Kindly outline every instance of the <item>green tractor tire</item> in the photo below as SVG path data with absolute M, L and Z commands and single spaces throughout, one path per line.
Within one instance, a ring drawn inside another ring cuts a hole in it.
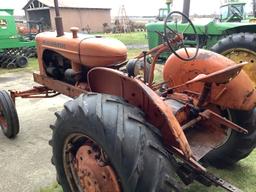
M 214 45 L 211 49 L 213 51 L 223 55 L 228 58 L 236 62 L 237 63 L 248 62 L 249 64 L 244 67 L 245 72 L 248 74 L 251 79 L 255 84 L 256 86 L 256 34 L 250 33 L 237 33 L 228 36 L 222 39 Z

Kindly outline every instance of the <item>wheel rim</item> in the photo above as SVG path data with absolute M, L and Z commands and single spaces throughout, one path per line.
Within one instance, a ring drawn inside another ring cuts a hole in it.
M 253 51 L 246 49 L 239 48 L 237 49 L 231 49 L 224 52 L 221 54 L 228 58 L 236 62 L 237 63 L 248 62 L 249 64 L 244 67 L 243 70 L 247 73 L 250 78 L 254 83 L 256 86 L 256 55 Z
M 63 152 L 63 160 L 64 168 L 67 178 L 70 187 L 72 191 L 89 192 L 98 192 L 102 191 L 111 192 L 121 192 L 117 177 L 114 170 L 111 165 L 106 154 L 100 146 L 95 142 L 87 136 L 83 134 L 72 134 L 65 142 Z
M 6 132 L 8 128 L 8 124 L 4 116 L 3 108 L 1 104 L 0 105 L 0 126 L 4 132 Z

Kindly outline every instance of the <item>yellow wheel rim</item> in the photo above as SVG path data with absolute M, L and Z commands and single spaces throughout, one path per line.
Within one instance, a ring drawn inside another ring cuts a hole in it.
M 249 64 L 244 67 L 243 69 L 248 75 L 254 83 L 256 86 L 256 53 L 250 50 L 241 48 L 236 48 L 238 49 L 231 49 L 224 52 L 221 54 L 228 58 L 234 61 L 239 64 L 240 63 L 244 62 L 248 62 Z

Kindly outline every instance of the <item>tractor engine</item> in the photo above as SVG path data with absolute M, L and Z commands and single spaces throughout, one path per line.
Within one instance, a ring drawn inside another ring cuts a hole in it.
M 125 45 L 121 42 L 117 40 L 113 39 L 104 38 L 100 36 L 89 35 L 85 34 L 78 34 L 78 28 L 71 28 L 72 33 L 65 33 L 63 36 L 57 37 L 55 32 L 49 32 L 41 33 L 36 36 L 37 47 L 38 51 L 38 58 L 40 69 L 40 74 L 43 75 L 49 76 L 55 79 L 67 82 L 67 83 L 74 84 L 77 82 L 87 82 L 87 73 L 91 68 L 96 67 L 104 67 L 115 68 L 120 64 L 125 62 L 127 58 L 127 49 Z

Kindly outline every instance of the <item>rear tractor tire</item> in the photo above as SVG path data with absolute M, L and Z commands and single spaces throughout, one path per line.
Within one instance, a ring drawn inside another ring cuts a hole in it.
M 233 165 L 240 160 L 245 158 L 252 152 L 256 145 L 256 109 L 249 111 L 228 110 L 228 114 L 229 118 L 233 122 L 248 130 L 248 134 L 242 134 L 232 130 L 229 130 L 227 134 L 227 140 L 222 145 L 208 153 L 204 158 L 204 162 L 205 161 L 218 168 L 225 168 L 229 167 Z
M 256 109 L 250 111 L 230 111 L 232 121 L 243 127 L 250 132 L 246 135 L 242 135 L 233 131 L 231 131 L 230 137 L 224 145 L 214 150 L 207 155 L 206 158 L 208 162 L 217 167 L 222 168 L 227 167 L 232 165 L 238 161 L 246 157 L 251 153 L 254 148 L 256 144 Z M 255 84 L 256 86 L 256 35 L 251 33 L 238 33 L 227 36 L 214 45 L 211 50 L 218 53 L 223 55 L 237 63 L 248 62 L 249 64 L 244 67 L 244 70 Z
M 9 138 L 14 138 L 19 132 L 19 121 L 17 113 L 14 102 L 13 101 L 9 94 L 5 91 L 0 91 L 0 126 L 5 136 Z
M 50 126 L 53 130 L 53 135 L 50 144 L 53 148 L 53 162 L 56 168 L 59 182 L 62 186 L 65 192 L 76 191 L 101 191 L 110 192 L 123 191 L 128 192 L 141 191 L 145 191 L 149 192 L 154 191 L 166 192 L 173 191 L 180 191 L 175 176 L 175 168 L 176 163 L 173 157 L 165 150 L 161 140 L 161 136 L 157 130 L 146 122 L 141 111 L 118 97 L 98 94 L 89 94 L 87 95 L 82 95 L 76 99 L 65 104 L 65 109 L 60 113 L 56 113 L 57 119 L 54 126 Z
M 244 67 L 245 72 L 248 74 L 252 81 L 254 81 L 254 82 L 256 86 L 256 34 L 248 33 L 236 33 L 238 34 L 233 34 L 226 37 L 222 39 L 211 48 L 211 51 L 221 54 L 239 64 L 240 63 L 247 61 L 249 64 Z

